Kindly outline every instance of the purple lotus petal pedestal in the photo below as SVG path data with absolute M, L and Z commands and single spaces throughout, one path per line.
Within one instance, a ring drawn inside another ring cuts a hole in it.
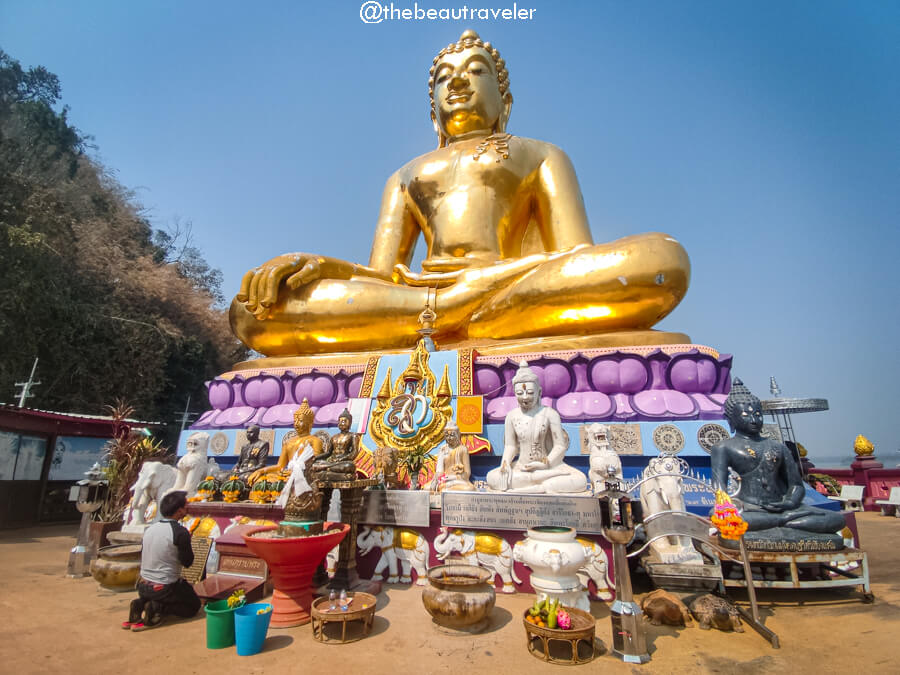
M 501 423 L 507 412 L 516 405 L 510 382 L 520 360 L 527 360 L 541 381 L 546 404 L 558 409 L 564 421 L 657 421 L 681 419 L 722 419 L 722 404 L 729 387 L 732 357 L 707 346 L 695 344 L 639 344 L 617 347 L 551 348 L 552 344 L 530 341 L 518 346 L 461 349 L 461 371 L 466 373 L 460 393 L 484 396 L 485 423 Z M 229 429 L 254 424 L 269 428 L 291 427 L 293 412 L 305 397 L 315 412 L 315 425 L 333 425 L 349 400 L 360 395 L 366 373 L 374 370 L 366 364 L 378 354 L 348 354 L 313 357 L 270 358 L 247 362 L 207 383 L 211 408 L 192 425 L 191 430 Z M 678 334 L 659 334 L 659 338 L 675 338 Z M 586 337 L 574 342 L 590 343 Z

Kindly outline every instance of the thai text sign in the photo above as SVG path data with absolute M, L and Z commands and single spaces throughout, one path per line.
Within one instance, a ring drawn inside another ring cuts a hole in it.
M 245 556 L 222 555 L 220 559 L 218 570 L 219 573 L 226 573 L 253 577 L 265 579 L 267 574 L 267 567 L 265 562 L 261 559 L 255 557 Z
M 595 498 L 552 495 L 460 492 L 444 491 L 442 495 L 442 526 L 483 529 L 522 530 L 537 526 L 565 526 L 574 528 L 577 532 L 587 534 L 600 534 L 600 514 L 599 501 Z

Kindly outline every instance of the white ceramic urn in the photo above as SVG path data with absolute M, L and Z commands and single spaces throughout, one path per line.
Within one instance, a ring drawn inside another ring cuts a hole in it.
M 577 576 L 577 571 L 592 561 L 593 553 L 576 540 L 576 532 L 574 528 L 558 526 L 539 526 L 528 530 L 526 538 L 515 545 L 513 552 L 513 558 L 531 568 L 530 582 L 536 594 L 559 600 L 561 604 L 590 612 L 590 603 L 586 589 L 580 582 Z

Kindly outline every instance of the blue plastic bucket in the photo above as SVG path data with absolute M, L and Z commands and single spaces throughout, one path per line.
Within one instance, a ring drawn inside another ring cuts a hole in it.
M 246 605 L 234 611 L 235 619 L 235 634 L 237 654 L 241 656 L 247 656 L 259 653 L 263 646 L 272 614 L 272 605 L 267 603 L 255 603 Z M 264 609 L 268 609 L 261 615 L 257 612 Z

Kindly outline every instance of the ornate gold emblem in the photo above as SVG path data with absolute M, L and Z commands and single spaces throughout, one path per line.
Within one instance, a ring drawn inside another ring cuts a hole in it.
M 377 403 L 372 415 L 370 434 L 379 446 L 385 445 L 404 451 L 419 448 L 432 448 L 437 444 L 452 413 L 450 402 L 452 397 L 448 371 L 446 365 L 440 383 L 436 385 L 436 378 L 429 366 L 429 354 L 421 340 L 411 355 L 409 365 L 393 383 L 390 367 L 377 396 Z

